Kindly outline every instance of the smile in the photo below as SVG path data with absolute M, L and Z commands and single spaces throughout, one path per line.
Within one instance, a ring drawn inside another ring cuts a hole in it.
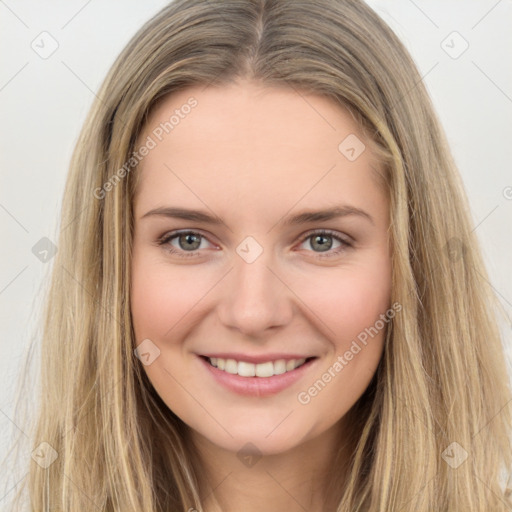
M 275 375 L 279 375 L 290 372 L 303 365 L 307 361 L 313 358 L 291 359 L 287 361 L 283 359 L 256 364 L 248 362 L 231 359 L 213 358 L 206 358 L 212 366 L 227 373 L 244 377 L 271 377 Z
M 313 357 L 294 359 L 279 359 L 257 363 L 253 363 L 227 358 L 198 356 L 197 359 L 211 379 L 221 387 L 237 394 L 256 397 L 263 397 L 273 395 L 283 391 L 304 377 L 305 373 L 317 365 L 321 358 Z

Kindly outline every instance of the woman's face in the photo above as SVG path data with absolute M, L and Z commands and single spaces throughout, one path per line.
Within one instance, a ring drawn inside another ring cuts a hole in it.
M 322 96 L 298 93 L 294 89 L 262 88 L 247 81 L 219 88 L 195 86 L 166 97 L 152 113 L 137 143 L 142 160 L 137 171 L 141 179 L 134 204 L 135 226 L 131 291 L 131 305 L 138 355 L 154 388 L 169 408 L 199 435 L 218 446 L 236 452 L 250 442 L 263 454 L 280 453 L 332 431 L 368 386 L 381 358 L 386 327 L 395 310 L 390 309 L 391 267 L 388 237 L 389 217 L 387 197 L 376 180 L 372 166 L 377 166 L 352 117 L 335 102 Z M 338 208 L 338 216 L 312 213 Z M 217 357 L 215 369 L 204 356 Z M 184 210 L 202 212 L 188 218 Z M 305 360 L 304 366 L 290 370 Z

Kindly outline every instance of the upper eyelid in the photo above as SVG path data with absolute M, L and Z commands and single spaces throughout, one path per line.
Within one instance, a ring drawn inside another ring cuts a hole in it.
M 161 241 L 165 240 L 169 241 L 181 235 L 186 234 L 197 234 L 206 239 L 211 243 L 215 245 L 210 239 L 210 237 L 202 232 L 201 230 L 197 229 L 181 229 L 177 231 L 169 231 L 165 233 L 156 240 Z
M 344 242 L 349 243 L 353 243 L 356 241 L 350 235 L 338 231 L 325 228 L 318 228 L 306 231 L 304 235 L 300 236 L 302 241 L 307 238 L 315 234 L 319 234 L 324 233 L 335 238 L 337 238 Z

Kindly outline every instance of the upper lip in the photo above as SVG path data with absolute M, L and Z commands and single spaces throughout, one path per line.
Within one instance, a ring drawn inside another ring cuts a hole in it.
M 237 361 L 242 361 L 256 364 L 283 359 L 287 361 L 294 359 L 308 359 L 316 356 L 301 355 L 299 354 L 273 353 L 258 355 L 253 355 L 221 352 L 223 353 L 200 354 L 204 357 L 212 358 L 233 359 Z

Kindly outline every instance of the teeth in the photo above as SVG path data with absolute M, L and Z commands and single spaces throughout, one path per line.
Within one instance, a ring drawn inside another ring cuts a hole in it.
M 244 377 L 270 377 L 274 375 L 279 375 L 291 371 L 300 366 L 305 362 L 306 358 L 294 359 L 286 361 L 284 359 L 256 364 L 243 361 L 237 361 L 233 359 L 209 358 L 210 365 L 214 366 L 231 374 L 237 374 Z

